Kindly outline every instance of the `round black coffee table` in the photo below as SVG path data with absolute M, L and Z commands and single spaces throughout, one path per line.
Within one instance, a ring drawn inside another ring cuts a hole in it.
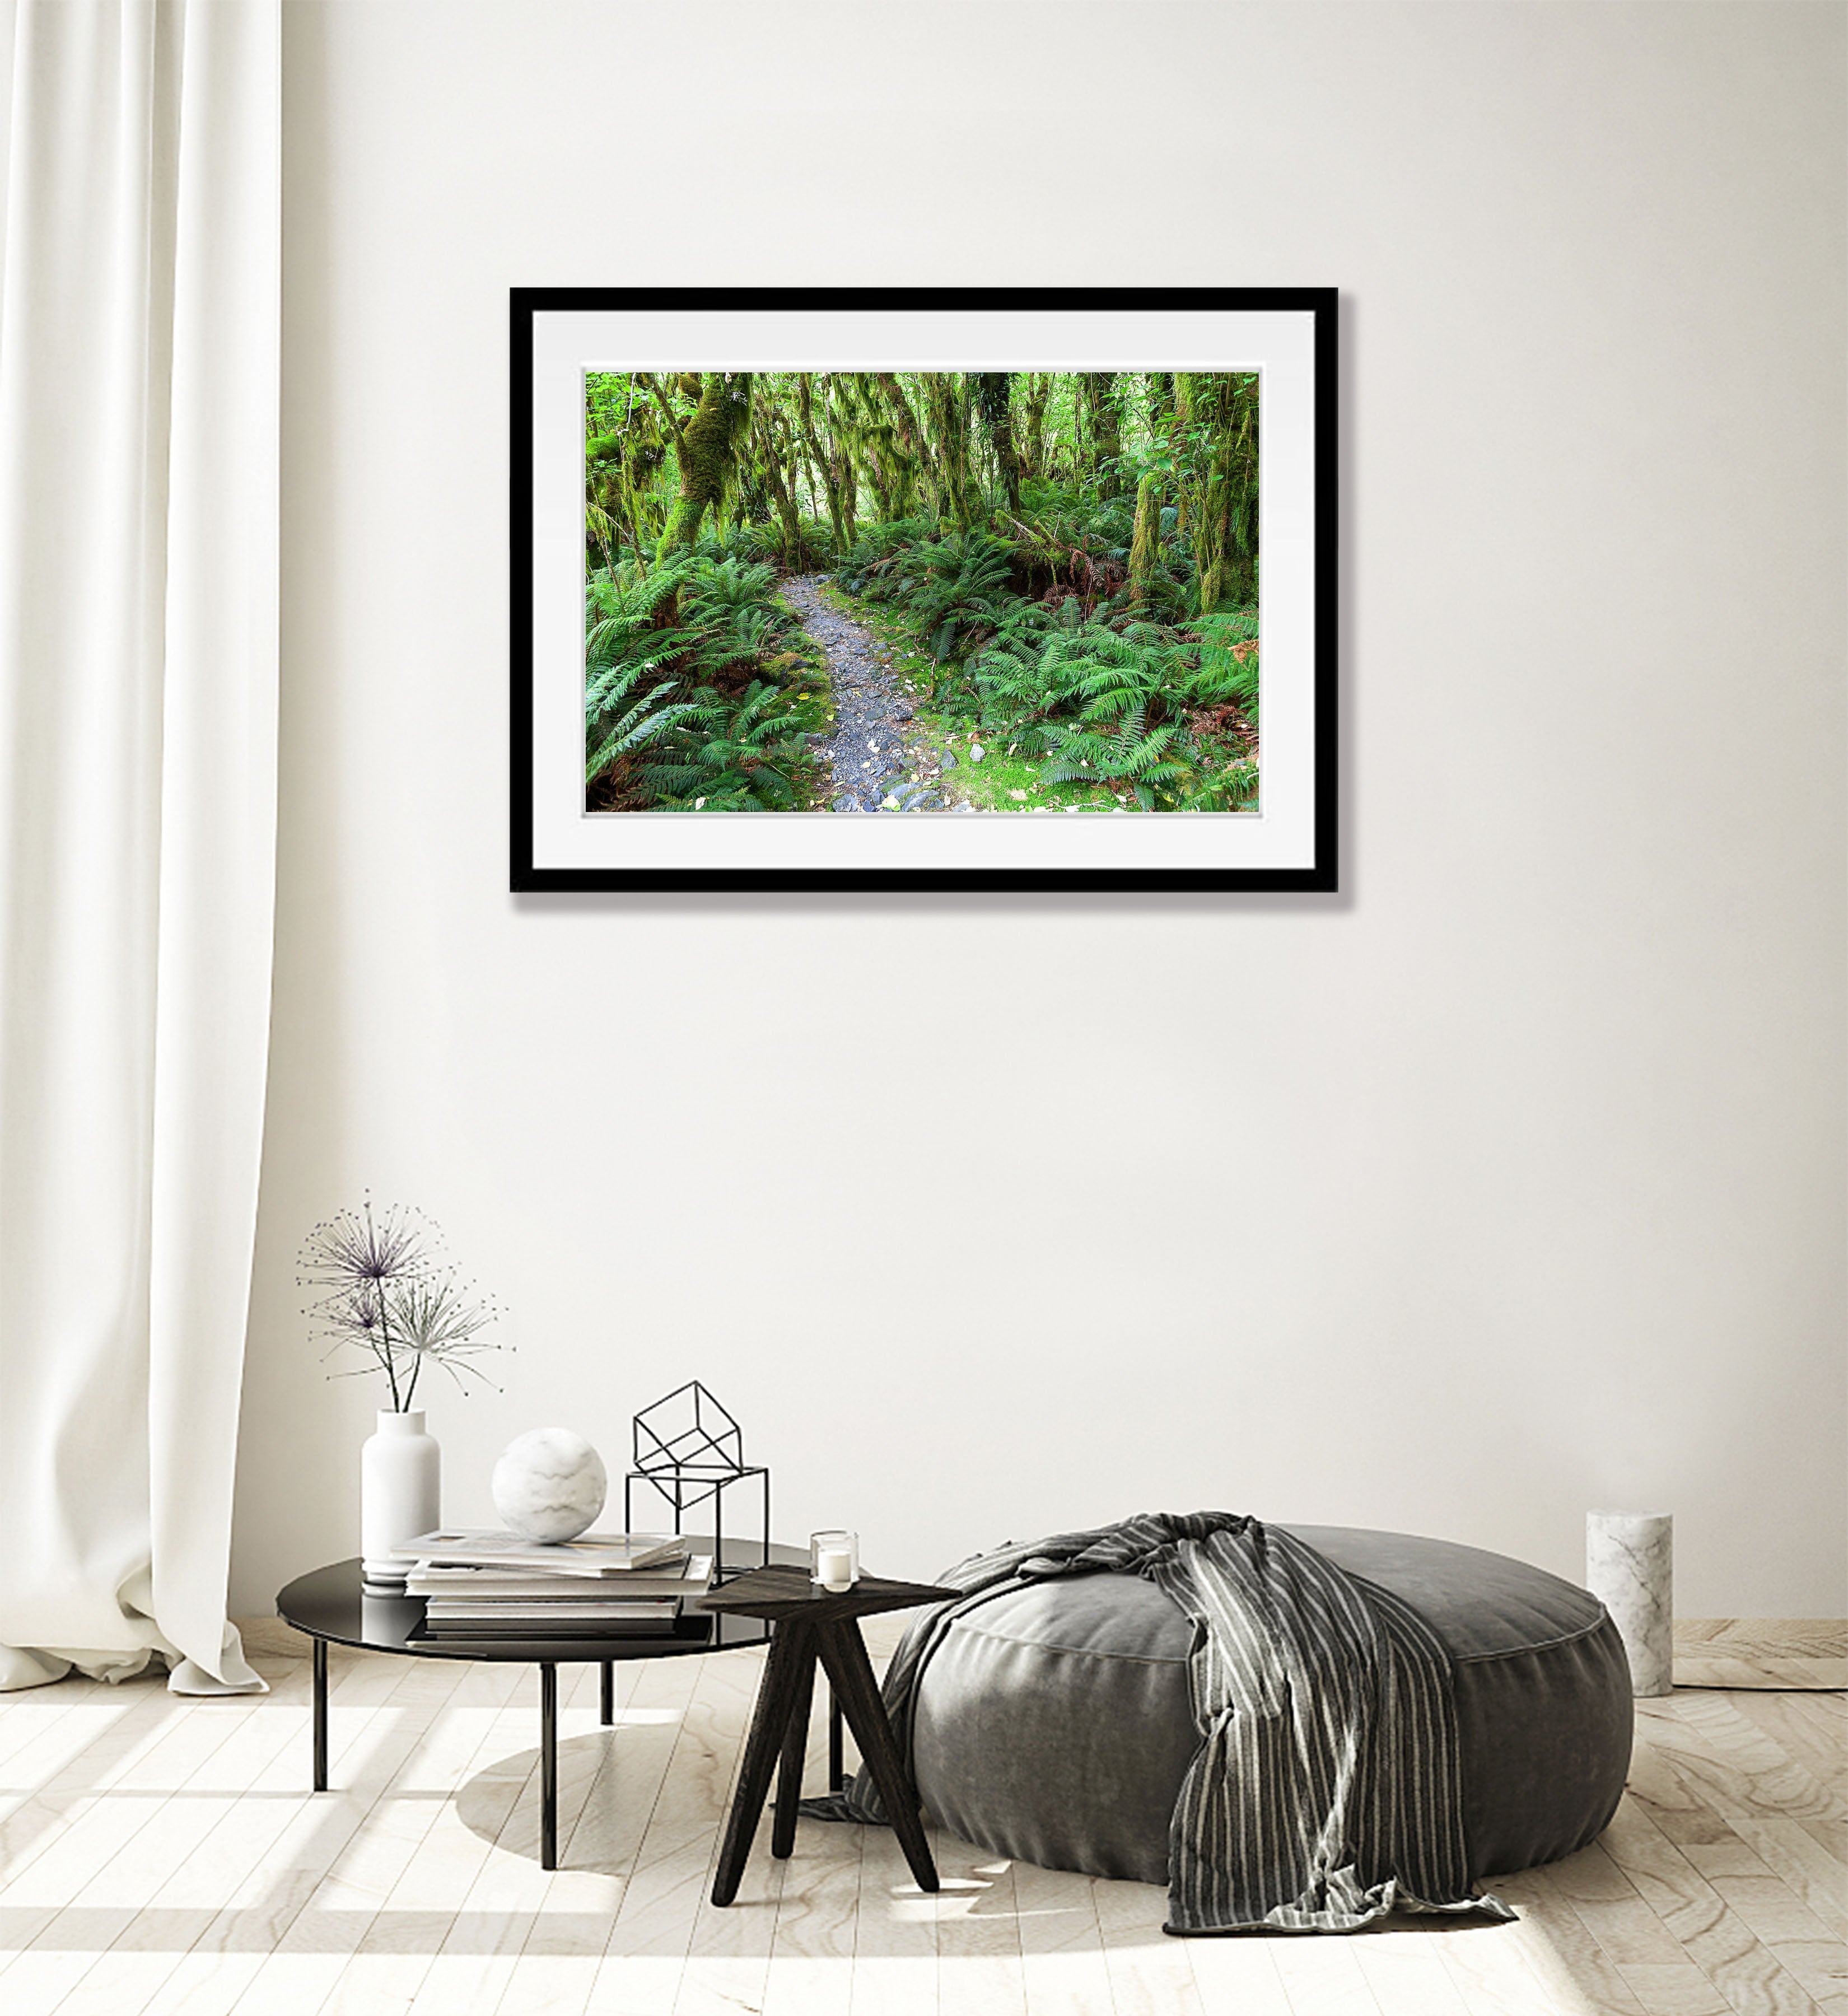
M 370 1651 L 413 1657 L 535 1664 L 539 1667 L 541 1738 L 541 1860 L 545 1870 L 557 1868 L 557 1668 L 560 1664 L 598 1663 L 602 1668 L 600 1722 L 606 1727 L 614 1722 L 614 1665 L 616 1661 L 706 1654 L 768 1643 L 773 1627 L 766 1619 L 686 1609 L 669 1632 L 646 1636 L 636 1633 L 594 1638 L 474 1640 L 422 1637 L 425 1606 L 423 1598 L 377 1593 L 362 1586 L 360 1561 L 354 1558 L 314 1571 L 286 1585 L 276 1600 L 279 1618 L 313 1640 L 313 1787 L 317 1793 L 328 1789 L 328 1644 L 331 1642 Z M 734 1574 L 764 1564 L 759 1545 L 726 1543 L 723 1563 Z M 807 1568 L 808 1550 L 771 1545 L 769 1563 Z M 830 1733 L 831 1777 L 839 1781 L 841 1747 L 837 1705 Z M 711 1539 L 689 1536 L 694 1550 L 711 1551 Z

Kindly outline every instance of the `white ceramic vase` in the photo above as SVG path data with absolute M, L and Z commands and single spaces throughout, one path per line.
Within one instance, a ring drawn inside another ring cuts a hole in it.
M 402 1589 L 414 1557 L 402 1551 L 405 1541 L 432 1531 L 440 1525 L 440 1447 L 425 1429 L 425 1412 L 380 1409 L 375 1432 L 362 1446 L 361 1459 L 361 1529 L 363 1580 L 369 1586 Z

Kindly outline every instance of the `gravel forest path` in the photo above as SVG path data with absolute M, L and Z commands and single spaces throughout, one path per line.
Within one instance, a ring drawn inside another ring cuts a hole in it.
M 956 759 L 931 747 L 914 725 L 914 700 L 893 664 L 892 652 L 868 629 L 833 607 L 821 596 L 821 576 L 790 576 L 781 583 L 781 593 L 827 657 L 835 712 L 834 733 L 816 746 L 830 765 L 834 782 L 827 809 L 839 812 L 967 811 L 971 808 L 951 793 L 942 774 Z

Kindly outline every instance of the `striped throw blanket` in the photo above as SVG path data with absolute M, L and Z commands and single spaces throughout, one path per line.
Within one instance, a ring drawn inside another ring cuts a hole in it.
M 1515 1915 L 1497 1899 L 1472 1894 L 1462 1825 L 1459 1751 L 1450 1658 L 1428 1626 L 1399 1597 L 1345 1571 L 1289 1532 L 1237 1514 L 1147 1515 L 972 1557 L 938 1579 L 964 1594 L 920 1617 L 907 1633 L 884 1683 L 888 1715 L 907 1759 L 918 1679 L 953 1619 L 1034 1580 L 1096 1572 L 1136 1573 L 1154 1581 L 1197 1626 L 1190 1680 L 1201 1744 L 1183 1784 L 1170 1824 L 1169 1932 L 1194 1935 L 1252 1930 L 1350 1931 L 1394 1909 Z M 864 1770 L 841 1795 L 804 1802 L 811 1816 L 874 1822 L 884 1816 Z

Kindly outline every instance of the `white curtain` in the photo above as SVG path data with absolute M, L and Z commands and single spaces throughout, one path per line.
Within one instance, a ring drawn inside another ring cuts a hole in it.
M 70 1665 L 119 1677 L 162 1657 L 181 1692 L 259 1687 L 225 1616 L 234 1452 L 254 1228 L 267 1042 L 273 901 L 279 367 L 279 0 L 16 0 L 0 298 L 0 1688 L 58 1679 Z

